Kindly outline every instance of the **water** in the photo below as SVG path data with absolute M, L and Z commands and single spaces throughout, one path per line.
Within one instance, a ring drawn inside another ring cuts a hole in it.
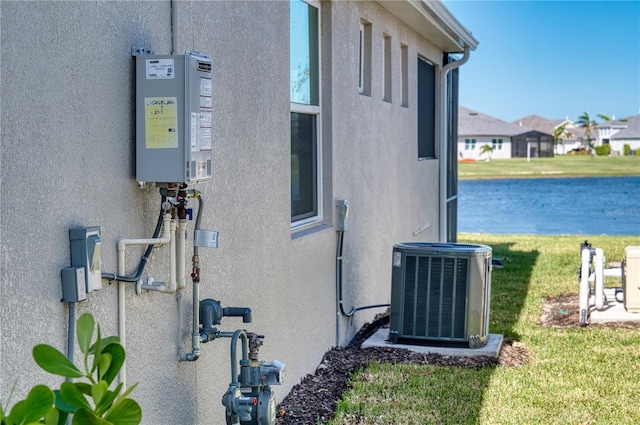
M 640 235 L 640 177 L 594 177 L 588 178 L 501 179 L 491 180 L 459 180 L 458 217 L 458 231 L 463 232 L 481 232 L 499 234 L 531 234 Z

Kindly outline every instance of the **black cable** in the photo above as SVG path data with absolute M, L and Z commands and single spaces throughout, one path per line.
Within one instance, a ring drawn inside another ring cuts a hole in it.
M 347 317 L 351 317 L 358 311 L 375 308 L 386 307 L 390 307 L 390 304 L 381 304 L 371 305 L 359 307 L 352 307 L 351 311 L 345 312 L 343 304 L 342 293 L 342 262 L 344 231 L 338 231 L 338 240 L 336 256 L 336 277 L 338 286 L 339 302 L 339 306 L 341 314 Z
M 110 281 L 137 282 L 141 278 L 154 246 L 152 243 L 146 249 L 140 261 L 135 275 L 131 276 L 123 276 L 112 273 L 102 273 L 101 277 Z M 156 239 L 159 235 L 162 228 L 164 212 L 163 204 L 166 200 L 166 195 L 161 195 L 161 203 L 159 217 L 152 238 Z

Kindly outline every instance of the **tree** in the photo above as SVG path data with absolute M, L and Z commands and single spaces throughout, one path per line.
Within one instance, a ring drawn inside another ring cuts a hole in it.
M 487 161 L 491 161 L 492 154 L 493 150 L 494 150 L 492 146 L 488 144 L 486 144 L 482 146 L 480 150 L 480 155 L 487 154 Z
M 586 143 L 589 154 L 592 154 L 594 147 L 592 133 L 597 127 L 597 122 L 589 117 L 589 115 L 587 112 L 583 112 L 583 114 L 579 116 L 576 122 L 577 127 L 583 129 L 587 138 Z
M 554 129 L 553 138 L 554 142 L 554 146 L 556 146 L 561 143 L 562 143 L 563 147 L 563 154 L 565 153 L 564 150 L 564 141 L 565 139 L 573 137 L 572 133 L 568 131 L 566 127 L 567 127 L 568 123 L 565 123 L 560 126 Z

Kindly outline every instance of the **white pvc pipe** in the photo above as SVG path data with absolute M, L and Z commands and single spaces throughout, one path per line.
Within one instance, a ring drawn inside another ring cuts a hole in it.
M 604 264 L 605 260 L 603 248 L 595 248 L 595 302 L 596 308 L 599 312 L 604 309 Z
M 176 231 L 177 225 L 175 220 L 171 220 L 170 229 L 171 227 L 171 233 L 169 245 L 170 265 L 170 275 L 168 285 L 168 293 L 175 293 L 177 288 L 176 275 Z
M 180 219 L 178 222 L 178 227 L 176 239 L 177 255 L 176 261 L 177 263 L 177 289 L 184 289 L 186 285 L 185 282 L 185 272 L 186 250 L 186 235 L 187 219 Z
M 580 324 L 584 327 L 587 323 L 587 318 L 589 314 L 589 304 L 590 286 L 589 281 L 590 269 L 591 253 L 589 248 L 585 248 L 581 250 L 581 268 L 579 294 L 579 304 Z
M 161 238 L 135 239 L 121 239 L 118 243 L 118 274 L 122 276 L 126 275 L 125 251 L 127 245 L 163 245 L 169 243 L 171 236 L 170 231 L 171 213 L 165 213 L 163 219 L 163 226 Z M 119 280 L 118 285 L 118 331 L 121 345 L 126 349 L 126 335 L 125 282 Z M 123 388 L 127 389 L 126 382 L 126 360 L 119 375 Z

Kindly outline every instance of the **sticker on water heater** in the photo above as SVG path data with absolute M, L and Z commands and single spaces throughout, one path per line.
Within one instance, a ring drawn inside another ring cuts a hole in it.
M 193 152 L 198 151 L 198 146 L 197 142 L 198 140 L 198 136 L 199 122 L 198 124 L 199 114 L 197 113 L 191 113 L 190 133 L 191 151 Z
M 212 107 L 212 98 L 209 96 L 201 96 L 200 99 L 200 107 L 203 108 L 210 110 Z
M 212 129 L 210 128 L 201 128 L 200 131 L 200 149 L 201 151 L 206 150 L 211 150 L 212 140 Z
M 212 95 L 212 80 L 208 78 L 201 78 L 200 89 L 200 95 L 203 96 L 207 96 L 211 97 Z
M 175 74 L 174 59 L 146 59 L 146 79 L 173 79 Z
M 178 148 L 178 122 L 177 97 L 150 97 L 144 99 L 145 126 L 146 144 L 146 149 L 155 149 Z

